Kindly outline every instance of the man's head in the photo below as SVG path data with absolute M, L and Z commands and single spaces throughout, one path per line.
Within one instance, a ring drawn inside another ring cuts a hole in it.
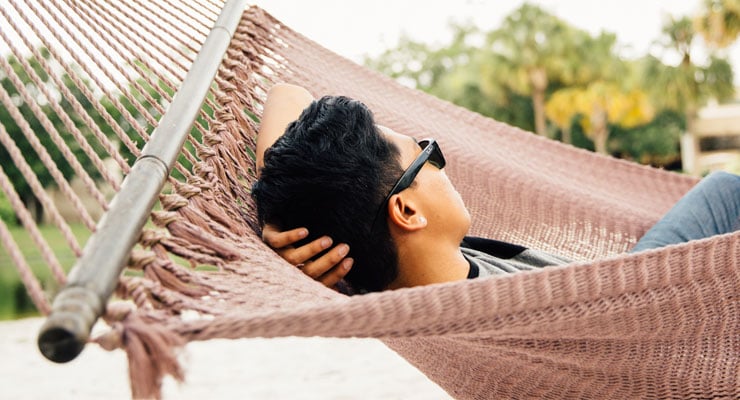
M 321 235 L 329 235 L 337 243 L 348 243 L 355 264 L 346 278 L 356 289 L 372 291 L 384 290 L 396 277 L 398 262 L 396 248 L 386 223 L 372 224 L 379 207 L 403 171 L 399 162 L 399 149 L 376 128 L 372 114 L 362 103 L 345 97 L 331 97 L 327 96 L 311 104 L 266 153 L 259 181 L 254 185 L 252 193 L 257 205 L 259 222 L 273 224 L 284 230 L 300 227 L 307 227 L 311 235 L 306 241 L 312 240 Z

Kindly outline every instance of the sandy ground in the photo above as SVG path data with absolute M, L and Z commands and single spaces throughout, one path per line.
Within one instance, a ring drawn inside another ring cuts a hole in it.
M 412 399 L 450 399 L 451 397 L 402 358 L 378 341 L 368 339 L 286 338 L 273 339 L 216 340 L 192 343 L 185 348 L 184 359 L 187 372 L 186 382 L 182 385 L 170 379 L 164 383 L 164 399 Z M 109 352 L 94 345 L 88 346 L 78 358 L 67 364 L 55 364 L 46 360 L 37 350 L 34 340 L 43 321 L 40 317 L 0 323 L 0 399 L 130 399 L 125 354 L 120 350 Z

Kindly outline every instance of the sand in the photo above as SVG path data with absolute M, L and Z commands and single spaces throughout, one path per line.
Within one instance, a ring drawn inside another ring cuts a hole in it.
M 375 339 L 290 338 L 271 339 L 215 340 L 191 343 L 184 349 L 183 358 L 187 373 L 186 382 L 180 385 L 170 378 L 165 382 L 163 392 L 165 399 L 323 399 L 450 399 L 450 396 L 406 361 Z M 43 321 L 40 317 L 0 323 L 0 397 L 4 399 L 130 399 L 126 357 L 122 350 L 109 352 L 90 344 L 78 358 L 67 364 L 55 364 L 45 359 L 38 351 L 34 340 Z

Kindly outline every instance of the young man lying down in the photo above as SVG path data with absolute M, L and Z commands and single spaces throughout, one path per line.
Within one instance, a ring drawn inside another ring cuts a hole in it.
M 418 141 L 376 124 L 371 111 L 362 102 L 341 96 L 326 96 L 317 100 L 306 90 L 297 86 L 278 83 L 268 94 L 257 142 L 257 165 L 260 175 L 251 193 L 257 205 L 259 222 L 265 225 L 262 238 L 284 258 L 310 276 L 331 288 L 344 279 L 355 294 L 495 275 L 570 263 L 565 258 L 505 242 L 466 236 L 470 225 L 470 216 L 461 198 L 444 172 L 445 161 L 442 150 L 433 138 Z M 740 176 L 716 172 L 705 179 L 685 196 L 640 240 L 632 251 L 639 251 L 734 231 L 740 229 Z

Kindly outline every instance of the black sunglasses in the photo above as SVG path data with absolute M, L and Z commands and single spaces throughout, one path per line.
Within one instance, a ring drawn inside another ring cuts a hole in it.
M 417 143 L 421 147 L 422 151 L 403 173 L 389 193 L 382 202 L 379 208 L 372 225 L 372 232 L 374 230 L 379 218 L 383 213 L 385 206 L 393 195 L 397 194 L 406 189 L 410 186 L 426 162 L 428 162 L 439 169 L 445 168 L 446 162 L 438 143 L 433 139 L 423 139 Z

